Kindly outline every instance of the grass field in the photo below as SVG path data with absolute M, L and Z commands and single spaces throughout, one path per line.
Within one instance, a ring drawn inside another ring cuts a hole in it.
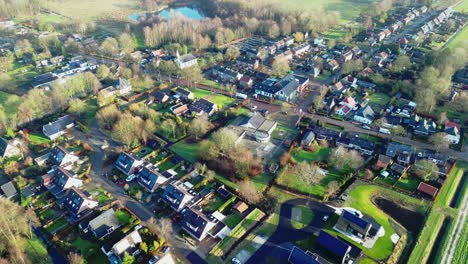
M 195 162 L 197 157 L 198 148 L 198 144 L 190 144 L 185 141 L 181 141 L 171 146 L 170 149 L 176 153 L 176 154 L 185 159 L 191 162 Z
M 366 7 L 369 3 L 376 2 L 373 0 L 362 0 L 358 1 L 346 0 L 281 0 L 280 4 L 283 8 L 301 10 L 323 10 L 331 12 L 338 12 L 340 15 L 340 22 L 345 23 L 351 21 L 358 17 L 362 9 Z
M 467 263 L 468 261 L 468 224 L 465 224 L 464 228 L 457 246 L 452 263 L 460 263 L 458 264 Z
M 390 100 L 390 98 L 388 95 L 381 93 L 373 93 L 369 98 L 369 103 L 377 104 L 382 105 L 387 105 Z
M 456 35 L 451 39 L 449 41 L 445 46 L 447 49 L 447 47 L 453 49 L 459 47 L 463 44 L 468 45 L 468 28 L 466 25 L 463 30 Z
M 321 180 L 319 184 L 313 185 L 308 185 L 304 183 L 297 177 L 291 177 L 291 173 L 285 172 L 281 173 L 277 178 L 277 182 L 282 185 L 286 186 L 292 190 L 296 190 L 310 195 L 320 199 L 324 196 L 328 183 L 332 181 L 337 181 L 340 185 L 344 183 L 346 179 L 346 174 L 332 170 L 330 170 L 326 176 Z
M 123 18 L 127 19 L 127 16 L 131 13 L 141 11 L 141 1 L 137 0 L 101 0 L 97 1 L 93 0 L 83 0 L 79 1 L 66 0 L 62 1 L 48 1 L 44 3 L 47 8 L 60 14 L 65 16 L 82 19 L 90 21 L 112 14 L 115 19 Z
M 219 106 L 225 107 L 234 101 L 234 99 L 230 97 L 220 94 L 214 93 L 210 91 L 202 89 L 196 88 L 191 88 L 190 91 L 192 91 L 194 94 L 196 98 L 202 98 L 214 103 Z
M 303 150 L 297 151 L 293 151 L 292 156 L 292 157 L 296 162 L 300 162 L 304 161 L 313 162 L 326 160 L 331 152 L 331 148 L 327 148 L 323 149 L 319 147 L 318 146 L 316 152 L 311 152 Z
M 308 207 L 304 206 L 297 206 L 293 208 L 293 212 L 295 210 L 300 211 L 300 212 L 297 219 L 292 219 L 291 222 L 292 226 L 297 229 L 301 229 L 305 227 L 313 220 L 314 216 L 313 212 Z
M 48 254 L 47 249 L 41 241 L 35 236 L 34 235 L 32 239 L 25 240 L 25 244 L 23 246 L 24 249 L 26 254 L 29 258 L 30 260 L 34 260 L 34 263 L 42 264 L 43 263 L 50 263 L 52 262 Z
M 462 2 L 455 7 L 455 11 L 462 12 L 468 12 L 468 0 L 463 0 L 463 2 Z
M 449 175 L 434 203 L 430 213 L 422 230 L 415 246 L 412 252 L 408 263 L 425 263 L 431 251 L 438 233 L 445 217 L 445 214 L 456 191 L 456 188 L 460 181 L 464 171 L 468 167 L 466 163 L 459 162 Z
M 389 220 L 389 216 L 374 205 L 371 199 L 373 195 L 378 194 L 399 204 L 403 204 L 411 207 L 418 208 L 423 212 L 427 206 L 427 202 L 420 200 L 374 185 L 362 185 L 355 188 L 350 192 L 348 201 L 346 202 L 346 206 L 352 207 L 372 216 L 385 230 L 385 235 L 379 238 L 373 248 L 369 250 L 365 248 L 363 250 L 366 255 L 376 259 L 385 259 L 392 253 L 394 246 L 390 238 L 395 232 L 394 228 Z M 338 234 L 333 229 L 331 232 Z

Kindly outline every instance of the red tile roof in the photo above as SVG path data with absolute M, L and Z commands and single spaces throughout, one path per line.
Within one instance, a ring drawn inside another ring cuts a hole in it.
M 423 182 L 421 182 L 418 187 L 418 191 L 422 192 L 426 194 L 427 194 L 433 198 L 435 197 L 439 189 Z

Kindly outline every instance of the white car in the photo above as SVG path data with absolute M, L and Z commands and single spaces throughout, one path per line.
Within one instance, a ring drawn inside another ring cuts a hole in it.
M 148 264 L 154 264 L 158 262 L 160 258 L 158 256 L 154 256 L 149 260 Z
M 130 182 L 134 180 L 137 176 L 134 174 L 129 175 L 126 179 L 126 182 Z
M 242 264 L 242 262 L 238 259 L 234 257 L 233 259 L 232 257 L 232 263 L 235 264 Z
M 324 215 L 322 219 L 325 223 L 329 218 L 329 215 Z

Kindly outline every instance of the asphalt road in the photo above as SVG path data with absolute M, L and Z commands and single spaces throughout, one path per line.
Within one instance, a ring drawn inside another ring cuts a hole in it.
M 280 257 L 282 260 L 285 256 L 289 256 L 289 253 L 292 247 L 285 246 L 285 243 L 288 244 L 298 241 L 308 239 L 313 235 L 318 233 L 320 229 L 324 226 L 326 222 L 322 220 L 324 215 L 331 215 L 334 213 L 334 209 L 326 205 L 314 201 L 310 201 L 306 199 L 293 199 L 282 204 L 280 211 L 280 218 L 278 226 L 274 234 L 269 238 L 265 244 L 256 251 L 254 255 L 252 255 L 246 263 L 249 264 L 258 264 L 263 263 L 268 264 L 272 262 L 271 256 L 275 256 L 276 260 L 282 261 L 276 258 Z M 314 217 L 310 224 L 302 229 L 297 229 L 293 227 L 291 221 L 293 207 L 302 205 L 309 208 L 314 212 Z M 287 262 L 279 262 L 283 264 Z

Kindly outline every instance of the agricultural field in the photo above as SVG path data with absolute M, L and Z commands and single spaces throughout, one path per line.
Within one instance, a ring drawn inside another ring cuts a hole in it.
M 376 0 L 362 0 L 358 1 L 348 0 L 283 0 L 279 2 L 283 8 L 293 9 L 308 10 L 306 9 L 315 10 L 323 10 L 331 12 L 338 12 L 340 15 L 340 22 L 345 23 L 352 21 L 359 16 L 361 10 Z
M 129 14 L 135 12 L 141 12 L 141 1 L 137 0 L 98 0 L 100 1 L 89 0 L 75 1 L 69 0 L 63 1 L 45 1 L 44 6 L 50 10 L 56 12 L 61 15 L 74 18 L 78 18 L 90 21 L 94 21 L 94 20 L 112 16 L 113 19 L 119 19 L 126 20 Z
M 468 0 L 464 0 L 458 4 L 454 9 L 455 11 L 462 12 L 468 12 Z

